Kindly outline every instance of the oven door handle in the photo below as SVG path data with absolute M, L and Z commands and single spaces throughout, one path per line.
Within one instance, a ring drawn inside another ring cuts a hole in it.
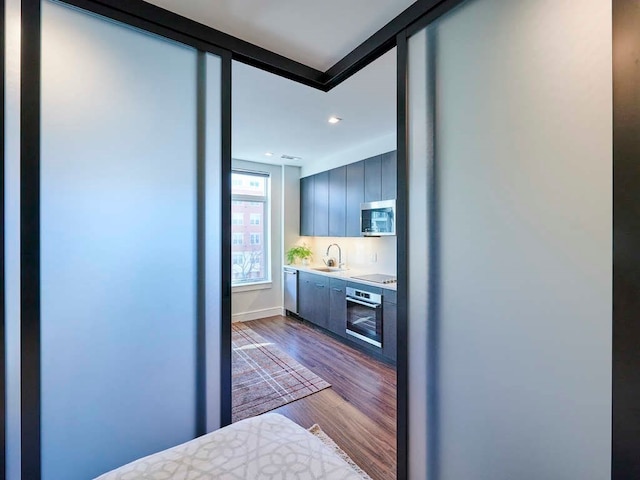
M 358 304 L 364 306 L 377 309 L 381 307 L 381 304 L 375 303 L 370 303 L 355 299 L 351 297 L 346 297 L 347 302 L 350 302 Z

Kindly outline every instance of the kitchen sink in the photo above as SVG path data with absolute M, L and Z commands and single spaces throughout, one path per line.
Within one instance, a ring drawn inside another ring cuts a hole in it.
M 312 270 L 314 270 L 322 272 L 342 272 L 347 270 L 345 269 L 344 269 L 336 267 L 312 267 Z

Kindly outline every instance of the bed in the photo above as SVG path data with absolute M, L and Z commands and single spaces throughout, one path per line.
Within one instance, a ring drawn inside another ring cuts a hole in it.
M 309 480 L 313 479 L 336 480 L 363 480 L 364 476 L 339 456 L 334 450 L 303 428 L 279 414 L 268 413 L 241 421 L 183 444 L 143 458 L 100 476 L 96 480 L 208 480 L 212 479 L 227 480 Z

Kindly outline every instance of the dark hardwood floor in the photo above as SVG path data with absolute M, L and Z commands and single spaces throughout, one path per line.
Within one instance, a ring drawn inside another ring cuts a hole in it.
M 396 478 L 396 374 L 394 368 L 342 343 L 298 320 L 287 317 L 277 316 L 245 323 L 266 339 L 273 342 L 299 362 L 330 383 L 332 387 L 273 410 L 287 417 L 306 428 L 316 423 L 362 468 L 375 480 L 391 480 Z

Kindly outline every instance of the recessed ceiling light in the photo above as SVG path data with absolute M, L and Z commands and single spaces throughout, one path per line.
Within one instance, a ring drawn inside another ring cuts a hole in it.
M 334 116 L 331 116 L 328 120 L 328 121 L 330 124 L 334 124 L 339 123 L 342 119 L 338 117 Z
M 272 152 L 266 152 L 265 155 L 266 156 L 270 157 L 274 155 Z

